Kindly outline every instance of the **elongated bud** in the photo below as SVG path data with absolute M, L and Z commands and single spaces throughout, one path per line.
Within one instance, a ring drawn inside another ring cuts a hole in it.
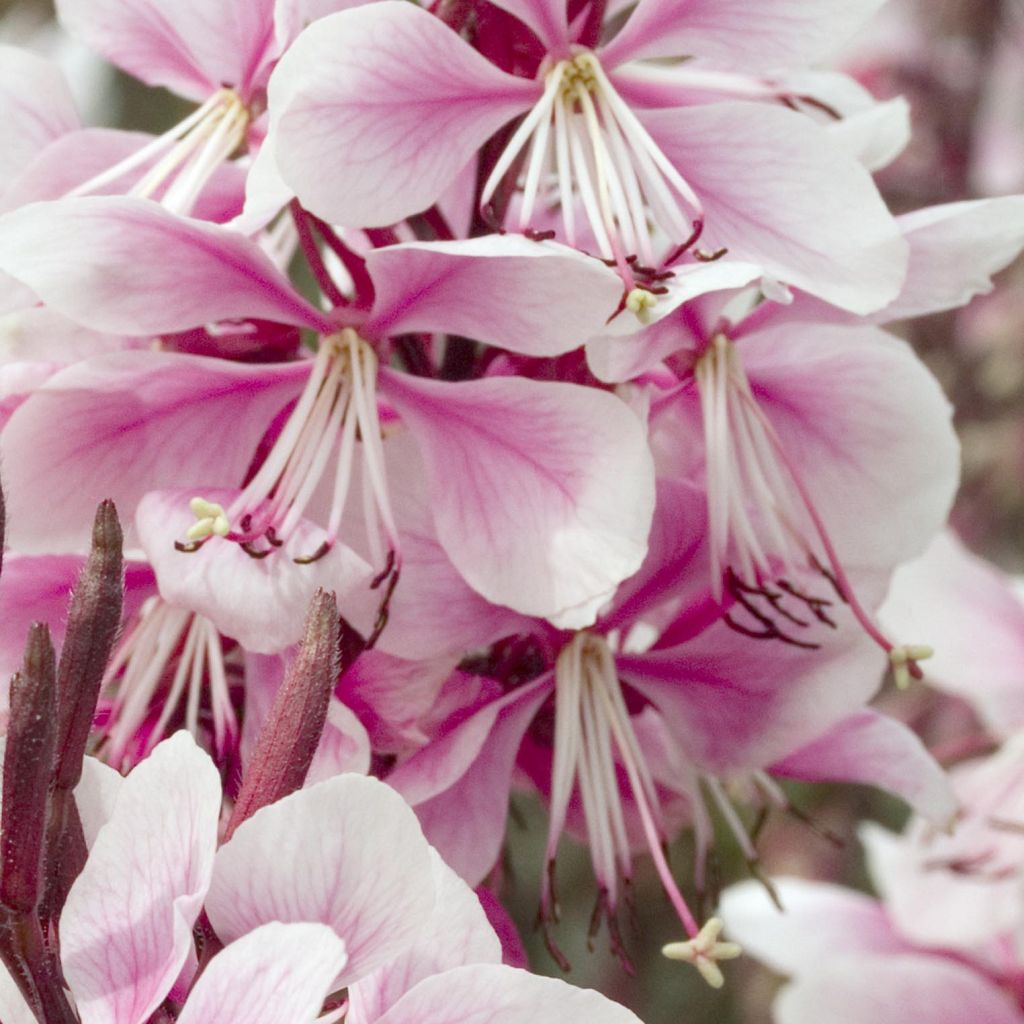
M 318 589 L 307 614 L 303 638 L 297 656 L 289 668 L 259 735 L 225 834 L 225 842 L 237 827 L 260 808 L 276 801 L 301 788 L 323 731 L 330 699 L 339 671 L 339 618 L 334 595 Z
M 70 603 L 68 623 L 57 674 L 58 710 L 58 760 L 56 783 L 57 789 L 72 790 L 81 777 L 83 759 L 104 675 L 121 621 L 123 604 L 123 535 L 113 501 L 105 500 L 98 506 L 94 522 L 90 554 L 81 572 Z
M 54 774 L 56 745 L 56 681 L 55 656 L 48 629 L 44 624 L 34 622 L 29 631 L 22 671 L 11 680 L 9 723 L 4 757 L 0 822 L 0 904 L 21 915 L 33 912 L 41 894 L 44 841 L 48 812 L 48 794 Z

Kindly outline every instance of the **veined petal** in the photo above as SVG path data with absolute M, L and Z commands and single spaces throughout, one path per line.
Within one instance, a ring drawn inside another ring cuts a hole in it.
M 589 1024 L 640 1024 L 631 1011 L 594 991 L 577 988 L 557 979 L 540 977 L 523 970 L 502 965 L 479 964 L 463 966 L 426 979 L 412 989 L 379 1020 L 376 1024 L 474 1024 L 485 1021 L 489 1024 L 520 1024 L 528 1019 L 532 1024 L 563 1024 L 567 1021 L 585 1021 Z
M 219 937 L 229 942 L 265 922 L 317 921 L 330 925 L 344 941 L 349 959 L 335 986 L 346 986 L 402 953 L 429 918 L 435 901 L 429 848 L 411 810 L 392 788 L 372 778 L 345 774 L 300 791 L 263 808 L 239 826 L 232 837 L 217 853 L 213 882 L 205 908 Z
M 507 11 L 530 28 L 548 51 L 567 50 L 569 43 L 569 28 L 567 16 L 567 3 L 563 0 L 494 0 L 495 5 Z
M 552 242 L 535 242 L 519 235 L 491 236 L 465 241 L 403 244 L 374 250 L 367 255 L 367 263 L 376 291 L 376 301 L 365 331 L 378 336 L 413 331 L 439 331 L 466 336 L 530 356 L 555 356 L 571 350 L 602 330 L 621 299 L 622 282 L 610 268 L 572 249 Z
M 209 886 L 216 846 L 221 797 L 220 780 L 212 762 L 185 731 L 162 743 L 131 773 L 121 787 L 111 818 L 98 834 L 85 867 L 71 889 L 61 916 L 61 958 L 64 974 L 76 1000 L 82 1024 L 142 1024 L 161 1003 L 177 976 L 192 945 L 192 928 Z
M 253 558 L 235 543 L 219 543 L 219 537 L 195 552 L 180 552 L 174 545 L 196 521 L 189 504 L 196 490 L 151 491 L 140 501 L 135 516 L 139 540 L 155 571 L 162 598 L 172 605 L 186 608 L 211 620 L 218 630 L 252 652 L 267 654 L 280 651 L 301 639 L 306 610 L 317 589 L 342 593 L 370 582 L 374 572 L 364 560 L 344 544 L 336 544 L 312 564 L 297 564 L 292 560 L 318 548 L 322 531 L 314 524 L 304 520 L 284 545 L 269 558 Z M 238 490 L 201 489 L 203 499 L 228 507 Z
M 334 326 L 304 300 L 254 242 L 218 226 L 178 217 L 149 200 L 102 196 L 73 198 L 29 205 L 0 217 L 0 269 L 31 287 L 42 301 L 71 318 L 97 330 L 132 335 L 179 331 L 223 319 L 258 318 L 330 332 Z
M 905 1024 L 910 1012 L 915 1024 L 963 1024 L 968 1021 L 990 1024 L 1022 1024 L 1024 1014 L 1014 1006 L 1008 995 L 981 974 L 966 966 L 944 958 L 908 954 L 894 957 L 856 956 L 818 959 L 815 969 L 784 989 L 776 1005 L 775 1018 L 778 1024 L 817 1024 L 826 1019 L 832 1024 Z
M 412 4 L 388 0 L 325 17 L 308 27 L 285 54 L 270 80 L 287 77 L 298 81 L 270 139 L 281 174 L 306 206 L 329 221 L 351 227 L 387 225 L 430 206 L 488 137 L 540 95 L 540 84 L 502 73 L 439 20 Z
M 799 113 L 762 104 L 731 102 L 676 109 L 639 112 L 642 122 L 666 155 L 700 197 L 705 213 L 705 230 L 700 243 L 708 248 L 727 247 L 732 257 L 760 263 L 767 273 L 852 312 L 868 313 L 890 302 L 898 293 L 906 271 L 907 246 L 865 168 L 830 139 L 826 131 Z
M 311 923 L 274 923 L 260 926 L 229 945 L 212 959 L 192 990 L 178 1020 L 179 1024 L 308 1024 L 319 1014 L 325 998 L 332 990 L 332 984 L 346 962 L 345 944 L 328 926 Z
M 957 803 L 946 775 L 915 734 L 900 722 L 869 709 L 864 709 L 842 720 L 817 739 L 790 754 L 772 766 L 772 774 L 811 781 L 836 781 L 857 782 L 877 786 L 901 797 L 918 813 L 940 828 L 950 826 L 956 812 Z
M 432 849 L 431 856 L 436 895 L 433 913 L 425 926 L 420 929 L 413 944 L 398 957 L 349 988 L 351 1007 L 347 1019 L 350 1024 L 372 1024 L 407 992 L 424 979 L 465 964 L 501 962 L 502 952 L 501 944 L 473 890 L 447 866 L 436 851 Z
M 79 126 L 79 117 L 67 83 L 59 68 L 49 60 L 18 47 L 0 45 L 0 105 L 4 126 L 4 144 L 0 152 L 0 197 L 11 181 L 48 143 Z
M 57 0 L 57 11 L 63 25 L 109 61 L 148 84 L 163 86 L 191 99 L 204 100 L 224 84 L 246 93 L 254 75 L 267 59 L 274 40 L 274 0 L 226 0 L 213 4 L 198 0 L 177 0 L 171 5 L 154 0 Z
M 689 56 L 701 62 L 750 73 L 812 63 L 832 53 L 877 11 L 885 0 L 821 0 L 811 7 L 801 0 L 640 0 L 625 26 L 603 51 L 602 58 L 611 65 L 640 58 Z
M 272 367 L 246 365 L 208 358 L 149 352 L 128 352 L 76 363 L 53 376 L 15 411 L 0 437 L 8 504 L 10 543 L 23 552 L 86 550 L 89 522 L 98 501 L 113 498 L 126 525 L 132 521 L 137 503 L 149 489 L 241 481 L 272 418 L 301 391 L 309 370 L 302 362 Z M 40 507 L 50 510 L 42 520 L 37 513 Z
M 567 629 L 589 625 L 619 582 L 633 573 L 643 561 L 654 505 L 654 473 L 643 427 L 628 407 L 613 395 L 574 385 L 495 377 L 462 384 L 421 380 L 381 369 L 381 384 L 415 437 L 423 456 L 439 540 L 465 580 L 487 599 L 524 613 L 546 617 Z
M 16 982 L 6 967 L 0 962 L 0 1018 L 7 1024 L 38 1024 L 38 1019 L 23 997 Z

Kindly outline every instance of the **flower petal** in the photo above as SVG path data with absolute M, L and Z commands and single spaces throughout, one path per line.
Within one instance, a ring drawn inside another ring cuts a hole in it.
M 935 957 L 907 955 L 891 957 L 852 956 L 839 958 L 818 957 L 815 970 L 784 989 L 776 1004 L 774 1017 L 779 1024 L 819 1024 L 823 1019 L 832 1024 L 905 1024 L 909 1018 L 916 1024 L 963 1024 L 968 1021 L 989 1024 L 1023 1024 L 1024 1016 L 1004 992 L 980 973 L 951 960 Z
M 564 50 L 568 48 L 570 34 L 567 15 L 568 4 L 562 0 L 495 0 L 495 5 L 510 13 L 532 30 L 547 50 Z
M 6 967 L 0 962 L 0 1018 L 7 1024 L 38 1024 L 38 1019 L 25 1000 L 15 980 Z
M 57 12 L 64 27 L 121 69 L 151 85 L 164 86 L 190 99 L 203 100 L 223 86 L 236 87 L 246 94 L 254 72 L 266 61 L 268 46 L 273 42 L 273 0 L 222 0 L 214 5 L 200 0 L 178 0 L 170 5 L 154 0 L 57 0 Z
M 376 291 L 376 301 L 365 330 L 379 337 L 414 331 L 438 331 L 465 336 L 530 356 L 555 356 L 574 349 L 602 330 L 619 303 L 622 288 L 620 278 L 601 262 L 553 242 L 535 242 L 518 235 L 492 235 L 466 241 L 400 244 L 368 252 L 367 263 Z
M 858 782 L 880 787 L 903 798 L 917 812 L 940 828 L 950 827 L 957 809 L 957 803 L 946 775 L 915 734 L 900 722 L 866 708 L 839 722 L 820 737 L 773 765 L 771 771 L 776 775 L 812 781 L 839 781 Z
M 159 1006 L 176 978 L 192 945 L 192 926 L 202 906 L 212 872 L 221 799 L 220 779 L 213 763 L 186 732 L 181 732 L 160 744 L 124 781 L 111 818 L 97 836 L 85 867 L 71 888 L 61 916 L 61 959 L 65 977 L 75 996 L 82 1024 L 141 1024 Z
M 832 53 L 877 11 L 885 0 L 819 0 L 811 7 L 801 0 L 640 0 L 625 26 L 603 51 L 603 58 L 608 65 L 641 58 L 690 56 L 700 62 L 750 73 L 812 63 Z
M 557 979 L 540 977 L 518 969 L 501 965 L 465 965 L 426 979 L 416 986 L 388 1011 L 376 1024 L 483 1024 L 522 1024 L 525 1020 L 535 1024 L 563 1024 L 567 1021 L 585 1021 L 589 1024 L 639 1024 L 638 1018 L 629 1010 L 594 991 L 577 988 Z
M 224 319 L 258 318 L 330 332 L 334 326 L 301 297 L 256 244 L 222 227 L 178 217 L 152 201 L 120 196 L 98 196 L 58 200 L 21 207 L 0 218 L 0 269 L 31 287 L 43 302 L 86 326 L 105 332 L 133 335 L 173 332 Z
M 430 916 L 434 901 L 430 851 L 412 811 L 391 787 L 369 777 L 343 775 L 307 788 L 263 808 L 237 828 L 230 841 L 219 850 L 206 908 L 217 934 L 228 942 L 269 921 L 319 921 L 329 925 L 344 940 L 349 960 L 336 986 L 346 986 L 399 955 L 413 940 Z
M 147 491 L 160 488 L 241 482 L 273 417 L 300 392 L 309 368 L 300 362 L 278 366 L 249 366 L 210 358 L 151 352 L 127 352 L 76 363 L 53 376 L 15 411 L 0 437 L 9 522 L 9 544 L 24 552 L 86 550 L 91 518 L 99 500 L 113 498 L 126 529 L 132 522 L 137 504 Z M 48 509 L 46 517 L 37 515 L 40 508 Z
M 547 617 L 564 628 L 588 626 L 620 581 L 632 574 L 642 562 L 654 507 L 653 465 L 641 423 L 625 404 L 610 394 L 574 385 L 497 377 L 466 383 L 426 381 L 382 369 L 381 385 L 414 435 L 424 459 L 438 536 L 449 557 L 470 585 L 489 600 L 527 614 Z
M 211 960 L 192 990 L 178 1020 L 180 1024 L 309 1024 L 318 1014 L 346 960 L 345 945 L 329 927 L 311 923 L 269 923 L 255 929 L 228 946 Z
M 705 231 L 700 243 L 708 248 L 727 247 L 732 257 L 759 263 L 776 278 L 859 314 L 875 310 L 896 298 L 906 270 L 906 244 L 865 168 L 830 140 L 828 134 L 804 115 L 762 104 L 731 102 L 676 109 L 644 111 L 639 114 L 654 139 L 699 196 L 704 207 Z M 739 147 L 728 140 L 743 139 Z
M 288 97 L 266 145 L 273 145 L 280 173 L 305 206 L 327 220 L 350 227 L 387 225 L 432 205 L 487 138 L 541 94 L 539 84 L 502 73 L 438 19 L 412 4 L 387 0 L 325 17 L 309 26 L 290 47 L 271 77 L 271 90 Z
M 501 962 L 502 952 L 501 944 L 473 890 L 447 866 L 435 850 L 431 857 L 435 889 L 434 910 L 429 920 L 419 931 L 413 944 L 398 957 L 352 986 L 349 991 L 351 1006 L 348 1018 L 349 1024 L 368 1024 L 377 1020 L 397 1001 L 423 979 L 465 964 Z

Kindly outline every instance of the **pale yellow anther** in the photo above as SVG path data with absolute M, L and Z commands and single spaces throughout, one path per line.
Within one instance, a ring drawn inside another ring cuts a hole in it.
M 657 297 L 648 290 L 638 287 L 633 289 L 626 295 L 625 307 L 636 316 L 640 323 L 645 324 L 649 322 L 650 312 L 657 303 Z
M 720 988 L 724 983 L 724 977 L 716 961 L 738 958 L 743 953 L 741 948 L 737 943 L 717 941 L 724 925 L 720 918 L 714 917 L 708 920 L 693 939 L 682 942 L 669 943 L 662 948 L 662 954 L 669 959 L 693 964 L 707 983 L 715 988 Z
M 932 646 L 921 644 L 895 646 L 889 653 L 889 658 L 895 684 L 899 690 L 903 690 L 909 687 L 912 675 L 910 665 L 929 658 L 935 654 Z
M 190 508 L 197 521 L 186 531 L 186 536 L 189 541 L 202 540 L 212 535 L 225 536 L 230 532 L 230 524 L 223 508 L 219 503 L 208 501 L 200 497 L 193 497 L 190 502 Z

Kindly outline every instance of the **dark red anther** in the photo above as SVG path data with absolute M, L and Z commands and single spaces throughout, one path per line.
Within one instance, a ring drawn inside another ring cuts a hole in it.
M 90 553 L 72 595 L 66 632 L 57 671 L 58 760 L 55 784 L 57 789 L 71 791 L 81 778 L 83 760 L 105 672 L 121 622 L 123 606 L 123 535 L 114 503 L 107 499 L 98 506 L 94 521 Z
M 35 622 L 29 629 L 22 670 L 12 678 L 10 690 L 10 714 L 4 758 L 0 820 L 0 905 L 16 914 L 25 915 L 34 912 L 41 896 L 44 846 L 48 813 L 48 795 L 53 781 L 57 746 L 57 688 L 55 656 L 47 625 Z
M 329 701 L 339 674 L 339 618 L 334 595 L 318 589 L 307 614 L 304 635 L 297 655 L 287 672 L 258 738 L 225 834 L 225 842 L 238 826 L 259 809 L 298 790 L 303 784 L 325 724 Z

